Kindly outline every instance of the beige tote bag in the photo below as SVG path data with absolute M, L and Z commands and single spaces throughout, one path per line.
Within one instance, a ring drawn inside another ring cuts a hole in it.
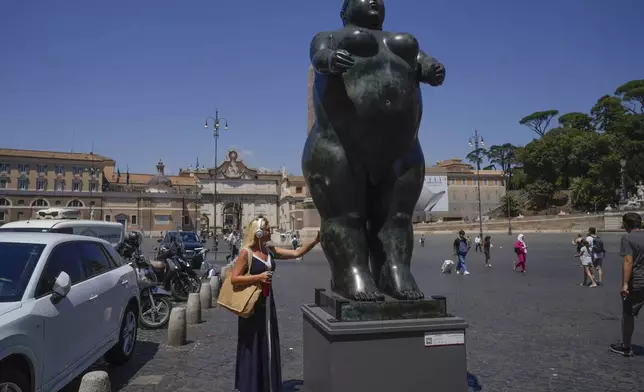
M 219 294 L 217 303 L 227 309 L 231 311 L 240 317 L 245 318 L 250 317 L 253 313 L 255 305 L 262 291 L 260 284 L 250 284 L 242 286 L 238 286 L 232 285 L 230 278 L 231 268 L 229 268 L 223 279 L 222 285 Z M 251 249 L 246 249 L 248 255 L 246 276 L 250 274 L 253 253 Z

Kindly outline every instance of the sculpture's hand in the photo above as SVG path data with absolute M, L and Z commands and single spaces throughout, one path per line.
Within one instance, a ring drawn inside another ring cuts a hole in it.
M 334 74 L 342 74 L 351 68 L 352 68 L 355 62 L 350 53 L 345 50 L 339 49 L 333 51 L 330 55 L 328 60 L 329 64 L 329 70 Z
M 432 86 L 441 86 L 444 81 L 446 73 L 444 65 L 438 62 L 434 62 L 428 67 L 430 67 L 429 71 L 429 75 L 433 75 L 431 83 Z

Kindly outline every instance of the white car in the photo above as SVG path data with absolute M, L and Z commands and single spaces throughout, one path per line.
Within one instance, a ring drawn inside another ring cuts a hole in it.
M 131 358 L 136 343 L 139 294 L 135 269 L 123 261 L 109 242 L 98 238 L 76 235 L 48 233 L 22 233 L 2 232 L 0 236 L 0 391 L 23 392 L 39 392 L 58 391 L 79 375 L 103 356 L 110 364 L 123 364 Z

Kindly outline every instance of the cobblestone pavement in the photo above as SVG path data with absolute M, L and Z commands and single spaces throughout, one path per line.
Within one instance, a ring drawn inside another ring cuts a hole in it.
M 451 235 L 428 236 L 425 248 L 416 247 L 413 266 L 415 276 L 426 295 L 438 294 L 447 296 L 449 312 L 466 319 L 470 325 L 467 334 L 468 367 L 471 389 L 494 392 L 563 391 L 633 392 L 644 390 L 644 349 L 638 346 L 639 357 L 625 358 L 609 352 L 608 345 L 619 338 L 620 320 L 620 260 L 618 256 L 619 234 L 603 235 L 607 250 L 605 286 L 595 289 L 580 287 L 582 272 L 571 244 L 572 234 L 528 234 L 528 271 L 525 276 L 512 271 L 514 237 L 496 233 L 493 238 L 492 268 L 485 268 L 482 255 L 472 252 L 467 259 L 470 276 L 439 274 L 443 259 L 451 258 Z M 204 310 L 204 322 L 188 329 L 189 345 L 178 349 L 165 346 L 166 330 L 140 332 L 136 356 L 125 367 L 108 369 L 115 391 L 131 392 L 156 391 L 233 391 L 236 344 L 236 317 L 223 309 Z M 317 250 L 306 256 L 303 261 L 280 261 L 275 276 L 275 287 L 282 346 L 283 378 L 289 382 L 286 391 L 302 390 L 302 320 L 300 305 L 313 300 L 313 288 L 328 286 L 329 270 L 322 252 Z M 644 345 L 644 324 L 638 319 L 634 342 Z M 65 392 L 75 392 L 78 388 L 78 380 L 66 388 Z

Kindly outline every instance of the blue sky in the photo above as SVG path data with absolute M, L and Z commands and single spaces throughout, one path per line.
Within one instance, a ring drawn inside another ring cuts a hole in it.
M 342 1 L 287 0 L 273 1 L 170 0 L 104 1 L 71 0 L 2 0 L 0 4 L 0 147 L 61 150 L 91 151 L 114 158 L 122 169 L 128 166 L 132 172 L 152 172 L 157 159 L 165 160 L 168 173 L 193 165 L 197 158 L 209 165 L 213 158 L 213 138 L 203 127 L 204 117 L 213 116 L 217 106 L 231 128 L 219 138 L 219 161 L 232 146 L 240 151 L 242 159 L 252 167 L 278 168 L 285 164 L 290 173 L 301 174 L 300 155 L 306 136 L 308 47 L 315 32 L 340 27 L 339 13 Z M 518 124 L 520 118 L 537 110 L 588 111 L 598 98 L 627 80 L 644 78 L 644 56 L 640 26 L 644 0 L 543 0 L 539 1 L 493 0 L 399 0 L 387 2 L 386 30 L 414 33 L 425 51 L 442 61 L 448 70 L 445 85 L 439 88 L 424 87 L 424 115 L 421 127 L 421 140 L 428 164 L 468 153 L 468 138 L 477 127 L 489 145 L 505 143 L 525 144 L 533 138 L 530 130 Z

